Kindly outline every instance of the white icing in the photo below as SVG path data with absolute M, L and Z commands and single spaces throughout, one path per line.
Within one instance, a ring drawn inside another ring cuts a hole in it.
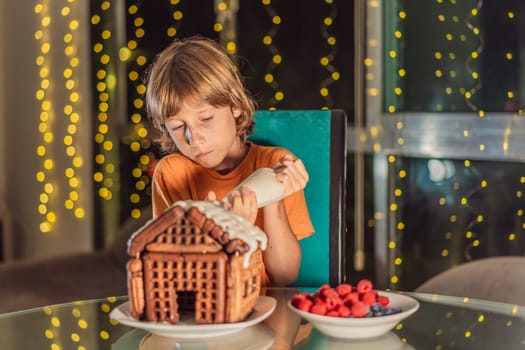
M 186 201 L 178 201 L 173 204 L 173 206 L 180 206 L 186 210 L 195 207 L 205 215 L 214 221 L 216 225 L 220 226 L 224 231 L 228 233 L 230 240 L 237 238 L 245 242 L 249 248 L 248 252 L 244 256 L 244 267 L 248 267 L 251 255 L 259 248 L 264 251 L 267 246 L 267 235 L 258 227 L 252 224 L 247 220 L 240 216 L 235 214 L 221 206 L 218 202 L 204 201 L 196 201 L 188 200 Z

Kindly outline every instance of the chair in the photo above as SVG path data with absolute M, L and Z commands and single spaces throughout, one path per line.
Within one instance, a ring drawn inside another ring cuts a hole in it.
M 303 287 L 316 286 L 326 283 L 336 285 L 342 281 L 343 257 L 341 249 L 345 227 L 346 153 L 346 134 L 347 116 L 342 110 L 289 110 L 267 111 L 258 110 L 255 114 L 255 130 L 250 140 L 258 144 L 275 145 L 288 149 L 303 161 L 310 175 L 310 179 L 305 189 L 305 194 L 315 234 L 300 241 L 302 249 L 302 258 L 299 275 L 294 285 Z
M 415 289 L 415 291 L 427 293 L 448 295 L 503 302 L 521 305 L 525 305 L 525 257 L 521 256 L 498 256 L 496 257 L 483 258 L 458 265 L 450 269 L 440 273 L 431 278 Z

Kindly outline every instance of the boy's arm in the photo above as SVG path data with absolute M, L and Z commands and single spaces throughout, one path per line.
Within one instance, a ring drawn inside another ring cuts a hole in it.
M 265 231 L 268 236 L 268 244 L 267 249 L 263 252 L 266 269 L 271 281 L 271 284 L 275 286 L 281 286 L 289 284 L 295 281 L 298 275 L 301 259 L 301 249 L 298 241 L 290 226 L 283 201 L 282 200 L 263 208 L 264 212 L 264 223 Z

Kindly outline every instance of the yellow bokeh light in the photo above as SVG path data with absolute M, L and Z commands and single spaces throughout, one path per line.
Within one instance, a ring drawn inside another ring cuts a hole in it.
M 51 223 L 57 222 L 56 221 L 56 214 L 53 212 L 48 212 L 46 215 L 46 219 Z
M 71 30 L 75 30 L 79 27 L 79 23 L 78 20 L 72 20 L 69 24 L 69 29 Z
M 236 53 L 237 49 L 237 47 L 236 43 L 232 41 L 228 41 L 226 45 L 226 48 L 227 52 L 231 54 Z
M 129 48 L 125 47 L 122 47 L 119 51 L 119 59 L 123 62 L 127 61 L 130 59 L 132 52 Z
M 109 339 L 109 333 L 106 331 L 100 331 L 99 335 L 101 339 L 105 340 Z
M 91 23 L 94 25 L 98 24 L 99 22 L 100 24 L 101 18 L 99 15 L 93 15 L 91 18 Z
M 51 227 L 50 223 L 46 222 L 42 222 L 40 225 L 40 231 L 43 233 L 49 233 L 51 231 Z
M 173 16 L 174 19 L 178 21 L 182 19 L 183 17 L 183 13 L 180 11 L 174 11 Z
M 77 191 L 71 191 L 69 194 L 69 198 L 74 201 L 77 201 L 79 198 L 79 192 Z
M 84 209 L 80 208 L 76 208 L 74 212 L 75 217 L 80 219 L 85 217 L 85 214 Z
M 45 193 L 41 193 L 39 197 L 41 203 L 47 204 L 49 200 L 49 195 Z

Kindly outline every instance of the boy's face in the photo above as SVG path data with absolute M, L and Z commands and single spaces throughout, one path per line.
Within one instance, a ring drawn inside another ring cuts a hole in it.
M 184 104 L 177 114 L 168 118 L 166 122 L 166 127 L 171 137 L 178 149 L 183 155 L 204 167 L 214 169 L 221 173 L 227 173 L 237 166 L 244 157 L 245 153 L 245 147 L 237 133 L 235 119 L 241 115 L 241 111 L 228 106 L 222 107 L 215 107 L 205 102 L 192 102 Z

